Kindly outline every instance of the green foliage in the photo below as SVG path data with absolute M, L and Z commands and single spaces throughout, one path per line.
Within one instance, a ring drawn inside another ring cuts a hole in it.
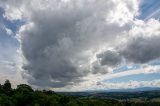
M 29 85 L 23 84 L 21 84 L 17 86 L 17 90 L 22 91 L 34 92 L 33 91 L 33 90 Z
M 34 91 L 29 85 L 23 84 L 18 85 L 16 89 L 12 89 L 11 86 L 11 82 L 10 84 L 9 80 L 6 80 L 4 84 L 5 85 L 0 85 L 0 106 L 160 106 L 160 102 L 140 101 L 142 102 L 130 101 L 120 101 L 112 99 L 88 98 L 87 99 L 78 97 L 68 96 L 61 95 L 54 92 L 50 90 L 46 91 L 48 90 L 38 91 L 39 90 Z
M 12 106 L 11 98 L 4 94 L 0 94 L 0 106 Z
M 5 91 L 9 91 L 13 88 L 11 88 L 11 84 L 9 80 L 6 80 L 3 86 L 2 86 Z
M 76 101 L 71 101 L 67 103 L 67 106 L 79 106 Z

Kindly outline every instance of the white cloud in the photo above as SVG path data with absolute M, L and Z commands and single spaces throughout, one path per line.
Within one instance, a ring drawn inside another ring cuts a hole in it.
M 116 5 L 113 9 L 113 11 L 109 11 L 109 17 L 106 18 L 106 22 L 107 21 L 111 23 L 119 23 L 120 26 L 124 25 L 124 24 L 132 22 L 135 16 L 137 16 L 139 14 L 138 7 L 139 6 L 138 3 L 139 3 L 138 0 L 130 0 L 132 1 L 124 0 L 125 1 L 119 0 L 113 0 L 113 1 Z
M 22 14 L 20 10 L 18 9 L 7 8 L 5 12 L 7 13 L 4 15 L 4 18 L 6 18 L 10 20 L 21 20 L 22 18 Z
M 13 46 L 9 44 L 8 45 L 2 44 L 0 42 L 0 51 L 1 49 L 0 58 L 0 83 L 3 84 L 6 79 L 9 79 L 11 82 L 13 87 L 15 88 L 17 84 L 26 83 L 27 83 L 24 78 L 23 78 L 21 74 L 22 74 L 22 63 L 19 53 L 16 52 L 17 47 Z
M 13 74 L 6 74 L 0 73 L 0 83 L 2 84 L 6 81 L 4 80 L 8 80 L 6 79 L 10 80 L 11 83 L 13 88 L 17 88 L 15 87 L 20 84 L 25 84 L 23 83 L 27 84 L 26 80 L 23 78 L 22 77 L 20 72 L 17 72 Z
M 12 35 L 13 33 L 11 29 L 5 28 L 6 32 L 8 35 Z

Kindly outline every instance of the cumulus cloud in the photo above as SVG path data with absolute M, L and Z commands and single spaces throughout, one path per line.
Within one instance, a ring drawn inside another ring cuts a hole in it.
M 160 36 L 155 36 L 153 37 L 140 37 L 134 38 L 130 40 L 129 41 L 125 48 L 121 51 L 121 54 L 129 61 L 136 63 L 146 63 L 152 60 L 157 59 L 160 57 L 160 52 L 159 48 L 160 42 L 159 44 Z
M 5 28 L 6 32 L 8 35 L 12 35 L 13 33 L 11 29 Z
M 43 4 L 42 1 L 39 1 L 39 5 L 35 9 L 36 0 L 35 0 L 30 7 L 26 7 L 27 9 L 24 8 L 22 12 L 27 19 L 28 23 L 21 27 L 18 33 L 19 39 L 21 43 L 22 51 L 26 61 L 23 67 L 25 71 L 24 74 L 28 79 L 28 82 L 34 85 L 43 86 L 62 87 L 68 85 L 72 85 L 83 80 L 81 79 L 88 74 L 93 71 L 90 67 L 90 62 L 98 48 L 104 45 L 109 45 L 113 42 L 114 38 L 130 28 L 130 24 L 129 20 L 132 20 L 137 10 L 132 8 L 125 7 L 123 16 L 126 15 L 128 19 L 115 22 L 116 21 L 107 21 L 113 17 L 113 12 L 121 13 L 121 11 L 118 11 L 117 6 L 122 7 L 130 5 L 130 4 L 124 1 L 123 2 L 119 1 L 115 2 L 111 0 L 112 1 L 108 1 L 102 0 L 101 1 L 91 0 L 83 1 L 83 0 L 75 2 L 73 0 L 67 1 L 50 1 L 49 0 L 47 4 Z M 113 60 L 117 56 L 116 52 L 113 59 L 111 57 L 112 63 L 106 60 L 109 56 L 102 59 L 101 64 L 109 64 L 109 65 L 117 64 L 117 62 Z M 118 17 L 114 19 L 119 21 Z M 135 6 L 136 4 L 132 5 Z
M 109 50 L 101 51 L 100 52 L 96 54 L 95 59 L 91 64 L 91 69 L 93 74 L 102 73 L 100 74 L 112 73 L 113 68 L 120 66 L 120 65 L 122 62 L 123 60 L 121 55 L 120 57 L 120 55 L 116 50 L 112 49 L 107 49 Z
M 129 33 L 129 37 L 126 42 L 118 47 L 117 48 L 120 53 L 126 60 L 134 63 L 138 63 L 143 64 L 156 59 L 159 59 L 160 55 L 159 45 L 160 45 L 159 41 L 160 39 L 160 22 L 156 20 L 152 19 L 151 19 L 146 23 L 139 22 L 139 24 L 132 28 Z
M 128 33 L 123 36 L 122 37 L 121 43 L 120 43 L 113 48 L 114 50 L 110 51 L 106 50 L 105 53 L 103 50 L 101 53 L 97 54 L 97 60 L 99 60 L 102 66 L 104 65 L 113 66 L 115 66 L 114 67 L 123 63 L 123 60 L 125 60 L 126 64 L 132 63 L 139 64 L 145 64 L 158 59 L 160 58 L 160 52 L 158 48 L 159 48 L 160 42 L 159 44 L 160 36 L 160 23 L 159 21 L 154 19 L 151 19 L 146 22 L 138 20 L 134 21 L 133 28 L 130 29 Z
M 120 55 L 118 55 L 120 54 L 113 50 L 108 50 L 99 54 L 97 54 L 97 58 L 98 58 L 101 64 L 102 65 L 106 65 L 114 67 L 119 65 L 121 63 L 122 59 Z
M 129 62 L 138 63 L 145 63 L 151 60 L 159 58 L 159 54 L 158 47 L 160 44 L 158 43 L 159 37 L 159 21 L 155 21 L 156 25 L 155 27 L 151 26 L 154 21 L 146 23 L 144 21 L 140 21 L 134 18 L 139 14 L 138 9 L 138 0 L 133 0 L 129 1 L 125 0 L 77 0 L 76 2 L 73 0 L 52 0 L 47 1 L 41 0 L 35 0 L 29 1 L 23 0 L 17 3 L 17 0 L 12 1 L 10 0 L 5 1 L 1 1 L 1 6 L 5 11 L 4 17 L 10 20 L 25 20 L 26 22 L 19 30 L 17 33 L 17 37 L 20 42 L 21 48 L 22 53 L 24 58 L 23 63 L 24 75 L 27 79 L 30 84 L 39 86 L 58 87 L 62 87 L 66 86 L 71 85 L 73 86 L 79 82 L 84 81 L 84 77 L 88 76 L 91 74 L 100 74 L 112 73 L 112 69 L 122 64 L 124 60 Z M 112 50 L 107 48 L 115 48 Z

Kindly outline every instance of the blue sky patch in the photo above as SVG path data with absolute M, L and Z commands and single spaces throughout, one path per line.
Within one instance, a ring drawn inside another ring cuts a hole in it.
M 160 11 L 155 12 L 157 11 L 155 10 L 160 10 L 160 0 L 143 0 L 143 2 L 140 7 L 140 12 L 141 12 L 140 16 L 137 17 L 140 19 L 145 20 L 150 18 L 154 18 L 159 19 L 160 17 Z
M 123 82 L 127 82 L 132 80 L 135 81 L 150 81 L 158 79 L 160 79 L 160 73 L 153 73 L 149 74 L 140 74 L 125 76 L 117 78 L 116 78 L 105 80 L 105 82 L 118 83 Z
M 141 68 L 141 66 L 137 64 L 135 64 L 131 66 L 123 66 L 113 70 L 114 74 L 115 73 L 121 72 L 129 70 L 133 70 Z

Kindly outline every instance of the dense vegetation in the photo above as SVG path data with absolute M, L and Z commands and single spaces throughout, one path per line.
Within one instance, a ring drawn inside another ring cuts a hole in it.
M 43 91 L 33 90 L 29 85 L 23 84 L 18 85 L 16 89 L 12 89 L 11 87 L 11 83 L 9 81 L 7 79 L 3 85 L 0 85 L 0 106 L 160 106 L 160 103 L 158 102 L 143 101 L 139 102 L 131 101 L 122 101 L 111 99 L 107 99 L 89 98 L 84 98 L 72 96 L 67 96 L 60 94 L 56 94 L 56 93 L 52 91 L 48 91 L 44 90 Z

